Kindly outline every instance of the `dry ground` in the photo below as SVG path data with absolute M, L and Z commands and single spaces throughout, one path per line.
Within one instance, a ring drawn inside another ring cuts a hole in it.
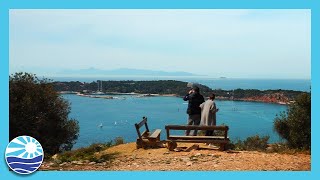
M 109 163 L 97 163 L 85 161 L 80 161 L 69 163 L 54 164 L 51 162 L 45 162 L 40 169 L 45 170 L 89 170 L 112 171 L 126 170 L 133 171 L 276 171 L 280 170 L 289 171 L 310 171 L 311 169 L 310 161 L 311 157 L 310 154 L 301 153 L 289 154 L 269 153 L 253 151 L 225 151 L 223 152 L 207 148 L 204 144 L 200 144 L 200 149 L 187 152 L 179 152 L 169 151 L 165 148 L 153 149 L 136 149 L 135 143 L 129 143 L 111 147 L 104 151 L 99 153 L 99 155 L 106 154 L 116 154 L 115 159 Z M 183 144 L 179 143 L 178 147 L 189 147 L 193 144 Z

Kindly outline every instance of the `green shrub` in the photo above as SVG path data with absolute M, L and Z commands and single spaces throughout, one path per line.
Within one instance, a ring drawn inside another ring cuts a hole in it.
M 78 137 L 79 129 L 78 121 L 74 119 L 69 119 L 70 107 L 69 102 L 62 98 L 54 89 L 49 80 L 45 79 L 40 80 L 34 74 L 22 73 L 17 73 L 9 77 L 9 136 L 10 140 L 18 136 L 25 135 L 31 136 L 37 139 L 41 144 L 45 152 L 45 156 L 54 154 L 71 149 Z
M 270 137 L 268 136 L 260 137 L 259 135 L 255 135 L 255 136 L 248 137 L 245 141 L 238 140 L 234 143 L 228 144 L 229 148 L 233 148 L 236 150 L 246 150 L 253 151 L 251 150 L 261 151 L 265 151 L 268 146 L 268 141 Z
M 92 162 L 100 162 L 110 158 L 102 158 L 102 159 L 96 156 L 95 153 L 100 152 L 106 149 L 111 146 L 111 141 L 105 144 L 93 144 L 88 147 L 76 149 L 77 150 L 68 151 L 64 152 L 61 154 L 59 154 L 58 159 L 63 162 L 67 162 L 83 160 L 88 160 Z
M 232 150 L 236 149 L 235 144 L 231 142 L 229 144 L 228 142 L 225 146 L 225 149 L 228 150 Z
M 307 149 L 305 150 L 311 149 L 311 93 L 304 93 L 297 97 L 294 103 L 289 106 L 287 112 L 283 112 L 275 118 L 274 123 L 274 128 L 277 133 L 283 138 L 287 141 L 289 148 Z
M 265 136 L 260 138 L 259 135 L 255 135 L 257 136 L 248 137 L 244 142 L 245 148 L 248 150 L 265 150 L 268 146 L 268 141 L 270 137 L 269 136 Z
M 124 144 L 124 139 L 121 137 L 116 137 L 114 141 L 114 145 L 117 145 Z

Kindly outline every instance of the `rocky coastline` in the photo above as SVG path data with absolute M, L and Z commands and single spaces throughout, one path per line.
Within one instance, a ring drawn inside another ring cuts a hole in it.
M 225 97 L 221 96 L 217 96 L 216 98 L 217 100 L 228 101 L 240 101 L 253 102 L 268 103 L 284 105 L 288 105 L 294 102 L 290 100 L 282 94 L 268 94 L 270 95 L 259 96 L 255 96 L 243 98 Z M 112 92 L 100 93 L 87 93 L 85 94 L 80 92 L 68 91 L 61 91 L 60 94 L 75 94 L 79 96 L 92 98 L 113 99 L 126 99 L 124 98 L 120 98 L 115 95 L 130 95 L 140 97 L 138 98 L 145 97 L 160 97 L 158 96 L 165 97 L 178 97 L 182 98 L 183 97 L 176 94 L 149 94 L 133 93 L 135 92 L 129 93 Z

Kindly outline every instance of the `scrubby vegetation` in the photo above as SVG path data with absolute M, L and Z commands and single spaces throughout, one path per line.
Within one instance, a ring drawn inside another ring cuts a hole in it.
M 113 157 L 113 155 L 111 155 L 97 156 L 96 153 L 104 150 L 107 148 L 112 146 L 112 143 L 108 142 L 110 143 L 102 144 L 93 144 L 88 147 L 82 148 L 75 150 L 63 152 L 62 154 L 59 154 L 57 160 L 61 162 L 69 162 L 83 160 L 87 160 L 91 162 L 103 162 L 111 160 Z
M 275 118 L 274 124 L 274 128 L 279 135 L 287 141 L 289 147 L 294 148 L 300 149 L 304 149 L 308 150 L 311 149 L 311 93 L 304 93 L 297 97 L 295 103 L 291 104 L 287 112 L 283 112 Z
M 286 152 L 290 153 L 297 152 L 310 152 L 311 146 L 311 93 L 303 93 L 296 98 L 294 103 L 289 105 L 288 111 L 282 113 L 275 118 L 274 123 L 274 129 L 282 138 L 286 140 L 286 143 L 270 145 L 269 152 Z M 244 150 L 254 150 L 265 151 L 268 147 L 269 136 L 261 137 L 257 136 L 249 137 L 245 141 L 238 140 L 237 142 L 231 143 L 228 146 L 229 149 Z
M 270 94 L 277 95 L 279 96 L 275 98 L 281 98 L 282 95 L 287 98 L 291 100 L 298 96 L 297 95 L 301 94 L 301 91 L 287 90 L 278 89 L 276 90 L 264 90 L 264 91 L 256 89 L 236 89 L 231 91 L 221 90 L 214 90 L 217 96 L 228 97 L 236 99 L 240 99 L 250 97 L 258 97 L 266 95 L 272 95 Z
M 52 157 L 54 158 L 56 162 L 60 163 L 64 162 L 81 161 L 85 161 L 94 162 L 98 163 L 111 161 L 111 160 L 115 158 L 116 154 L 101 154 L 99 153 L 103 151 L 110 147 L 117 145 L 124 144 L 124 141 L 122 137 L 118 137 L 111 141 L 110 141 L 106 143 L 97 143 L 93 144 L 88 147 L 81 148 L 74 150 L 68 151 L 55 155 L 57 157 Z
M 288 153 L 301 152 L 308 152 L 311 148 L 311 93 L 303 93 L 298 96 L 293 104 L 290 104 L 288 110 L 285 112 L 283 112 L 275 118 L 274 123 L 274 129 L 280 136 L 286 140 L 286 143 L 268 145 L 269 136 L 261 137 L 257 136 L 249 137 L 243 141 L 239 140 L 236 142 L 230 143 L 228 146 L 229 149 L 242 150 L 252 150 L 265 151 L 269 147 L 269 152 L 284 152 Z
M 10 140 L 18 136 L 25 135 L 31 136 L 37 139 L 41 144 L 45 152 L 45 156 L 68 150 L 70 150 L 78 137 L 79 129 L 78 121 L 74 119 L 69 119 L 70 107 L 69 102 L 62 98 L 54 89 L 51 83 L 46 79 L 38 79 L 36 75 L 25 73 L 17 73 L 9 76 L 9 136 Z
M 125 142 L 123 138 L 121 137 L 116 137 L 114 141 L 114 144 L 117 145 L 124 144 Z
M 231 143 L 227 145 L 227 149 L 241 150 L 254 151 L 266 151 L 266 150 L 268 146 L 268 141 L 270 137 L 268 136 L 261 137 L 258 135 L 254 135 L 256 136 L 249 137 L 245 140 L 238 140 L 235 142 L 231 142 Z

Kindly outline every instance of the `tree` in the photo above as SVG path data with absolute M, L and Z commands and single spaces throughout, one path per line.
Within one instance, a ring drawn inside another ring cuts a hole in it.
M 289 146 L 293 148 L 297 148 L 310 149 L 311 147 L 311 93 L 304 93 L 298 96 L 293 104 L 289 105 L 288 111 L 281 114 L 275 118 L 274 124 L 274 128 L 278 133 L 281 137 L 287 140 Z
M 78 121 L 68 118 L 70 111 L 70 106 L 69 102 L 63 99 L 53 88 L 52 84 L 46 79 L 39 80 L 34 74 L 24 73 L 20 72 L 10 76 L 9 81 L 9 136 L 11 140 L 18 136 L 27 135 L 34 137 L 40 142 L 44 150 L 45 154 L 54 154 L 66 150 L 70 150 L 78 137 L 79 129 Z

